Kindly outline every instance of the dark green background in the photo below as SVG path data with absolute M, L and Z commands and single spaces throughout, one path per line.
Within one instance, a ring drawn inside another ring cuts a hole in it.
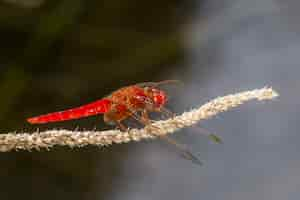
M 139 82 L 160 80 L 167 77 L 162 75 L 173 69 L 179 63 L 183 61 L 183 53 L 180 28 L 191 14 L 191 7 L 188 2 L 169 0 L 162 1 L 158 0 L 146 1 L 132 0 L 128 1 L 120 0 L 56 0 L 43 2 L 39 7 L 23 7 L 17 4 L 0 3 L 0 90 L 1 94 L 0 103 L 0 131 L 4 133 L 11 131 L 32 131 L 38 128 L 43 131 L 48 128 L 91 129 L 96 128 L 100 130 L 112 128 L 103 124 L 102 116 L 98 116 L 75 121 L 35 126 L 29 124 L 24 120 L 28 117 L 48 112 L 60 110 L 76 106 L 96 100 L 122 86 Z M 88 147 L 80 149 L 56 148 L 49 152 L 13 152 L 0 155 L 1 159 L 0 179 L 3 184 L 0 191 L 1 199 L 17 199 L 25 197 L 25 199 L 82 199 L 88 194 L 94 196 L 88 192 L 97 186 L 98 196 L 104 196 L 112 192 L 112 183 L 119 174 L 119 163 L 126 159 L 129 145 L 116 145 L 116 148 L 106 149 L 101 149 L 94 147 Z M 101 181 L 94 185 L 97 170 L 101 170 Z

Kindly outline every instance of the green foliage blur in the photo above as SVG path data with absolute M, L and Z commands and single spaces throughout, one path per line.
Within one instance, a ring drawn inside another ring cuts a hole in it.
M 108 129 L 103 124 L 100 116 L 74 121 L 36 126 L 31 125 L 26 122 L 26 118 L 37 115 L 73 107 L 99 99 L 113 90 L 122 86 L 138 82 L 161 80 L 167 72 L 171 71 L 173 66 L 183 60 L 183 53 L 180 26 L 185 21 L 187 14 L 184 9 L 186 2 L 175 0 L 154 0 L 150 1 L 128 0 L 56 0 L 46 1 L 36 0 L 36 4 L 32 1 L 14 1 L 6 0 L 0 2 L 0 129 L 1 133 L 26 131 L 31 132 L 37 129 L 62 128 Z M 88 191 L 95 187 L 93 183 L 100 163 L 103 174 L 97 188 L 97 195 L 104 196 L 110 193 L 113 180 L 118 174 L 120 161 L 125 157 L 129 147 L 125 145 L 110 150 L 100 150 L 95 147 L 74 150 L 63 148 L 56 148 L 49 152 L 13 152 L 1 155 L 0 161 L 2 168 L 0 175 L 2 181 L 0 199 L 41 199 L 83 199 Z
M 168 68 L 182 59 L 182 50 L 179 26 L 184 17 L 180 2 L 168 0 L 162 1 L 156 0 L 152 1 L 94 0 L 85 1 L 79 0 L 42 1 L 37 5 L 26 6 L 7 1 L 7 3 L 0 3 L 0 69 L 0 90 L 2 94 L 0 100 L 0 131 L 20 130 L 16 127 L 30 129 L 25 122 L 26 117 L 77 105 L 98 99 L 118 87 L 138 82 L 157 80 L 160 74 L 165 73 Z M 74 123 L 68 122 L 62 126 L 74 127 Z

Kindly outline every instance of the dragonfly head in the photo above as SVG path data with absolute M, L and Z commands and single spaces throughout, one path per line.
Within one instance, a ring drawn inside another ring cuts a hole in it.
M 159 89 L 151 87 L 147 87 L 145 88 L 147 92 L 146 93 L 153 101 L 154 105 L 155 103 L 155 108 L 159 108 L 165 105 L 167 101 L 167 96 L 165 92 Z

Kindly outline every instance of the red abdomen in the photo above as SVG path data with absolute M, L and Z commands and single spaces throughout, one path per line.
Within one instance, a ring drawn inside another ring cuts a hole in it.
M 27 119 L 28 122 L 32 124 L 39 124 L 53 122 L 63 121 L 81 118 L 98 114 L 107 113 L 105 112 L 109 111 L 111 105 L 111 101 L 108 99 L 102 99 L 89 104 L 88 104 L 75 108 L 63 111 L 60 111 L 30 118 Z

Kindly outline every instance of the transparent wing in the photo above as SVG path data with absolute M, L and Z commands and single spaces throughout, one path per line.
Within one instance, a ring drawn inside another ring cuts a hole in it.
M 134 85 L 141 87 L 153 87 L 155 88 L 161 85 L 170 84 L 183 84 L 183 82 L 179 80 L 163 80 L 165 81 L 153 82 L 144 82 L 136 84 Z

